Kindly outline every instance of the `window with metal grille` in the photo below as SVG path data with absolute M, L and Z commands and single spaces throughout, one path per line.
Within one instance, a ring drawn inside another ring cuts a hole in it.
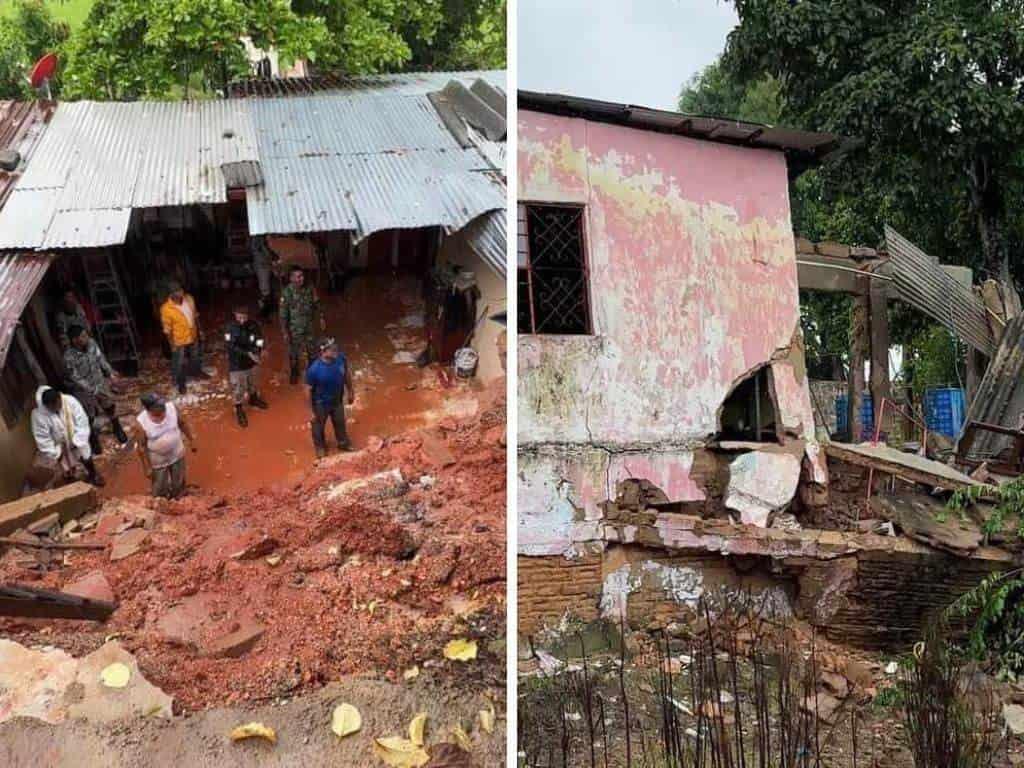
M 518 330 L 525 334 L 566 334 L 585 335 L 591 333 L 586 255 L 584 245 L 583 208 L 576 206 L 531 204 L 520 204 L 518 212 Z

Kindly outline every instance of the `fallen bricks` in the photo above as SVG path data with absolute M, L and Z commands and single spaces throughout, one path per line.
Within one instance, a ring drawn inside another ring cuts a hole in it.
M 95 489 L 87 483 L 76 482 L 53 490 L 39 493 L 0 505 L 0 535 L 8 535 L 50 516 L 56 514 L 56 522 L 63 524 L 73 519 L 79 518 L 97 507 L 97 497 Z

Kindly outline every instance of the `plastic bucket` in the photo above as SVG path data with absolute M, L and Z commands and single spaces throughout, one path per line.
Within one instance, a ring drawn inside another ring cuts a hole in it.
M 454 367 L 457 378 L 472 378 L 475 372 L 478 362 L 478 353 L 471 348 L 467 347 L 457 349 L 454 356 Z

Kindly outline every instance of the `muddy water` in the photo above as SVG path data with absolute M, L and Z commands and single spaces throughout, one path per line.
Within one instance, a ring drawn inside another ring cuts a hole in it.
M 227 365 L 222 344 L 217 344 L 234 300 L 247 297 L 237 294 L 224 297 L 217 307 L 199 307 L 207 343 L 215 349 L 204 357 L 206 366 L 216 366 L 216 377 L 208 383 L 189 383 L 189 393 L 213 395 L 194 405 L 184 405 L 182 411 L 197 437 L 198 452 L 187 457 L 188 481 L 212 492 L 246 491 L 298 480 L 315 459 L 309 425 L 310 410 L 303 383 L 291 387 L 288 381 L 288 359 L 276 315 L 265 323 L 267 346 L 261 371 L 261 389 L 271 408 L 265 411 L 248 408 L 249 426 L 244 430 L 236 422 L 227 384 Z M 355 448 L 363 447 L 370 436 L 387 436 L 425 424 L 430 413 L 436 413 L 445 398 L 437 366 L 421 369 L 414 365 L 391 362 L 397 351 L 390 336 L 409 348 L 423 348 L 423 329 L 415 324 L 423 316 L 418 281 L 384 276 L 362 276 L 348 282 L 343 296 L 327 296 L 321 291 L 329 334 L 336 338 L 354 369 L 356 403 L 348 409 L 349 433 Z M 133 452 L 122 452 L 104 468 L 108 483 L 103 495 L 114 496 L 148 492 L 148 486 Z M 156 354 L 149 359 L 139 378 L 155 380 L 163 392 L 171 395 L 167 362 Z M 333 429 L 328 425 L 328 447 L 334 446 Z M 126 404 L 133 412 L 137 410 L 137 400 Z

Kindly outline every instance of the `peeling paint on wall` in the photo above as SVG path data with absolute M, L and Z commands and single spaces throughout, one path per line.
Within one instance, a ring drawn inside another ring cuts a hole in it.
M 781 430 L 797 441 L 813 440 L 814 421 L 798 332 L 799 296 L 785 157 L 779 152 L 732 146 L 522 110 L 519 114 L 518 196 L 524 202 L 585 205 L 585 237 L 593 336 L 521 336 L 519 340 L 518 437 L 520 448 L 520 551 L 524 554 L 570 554 L 582 543 L 602 538 L 599 504 L 613 496 L 616 482 L 629 478 L 648 479 L 673 501 L 702 502 L 708 495 L 693 471 L 695 454 L 718 429 L 718 413 L 730 390 L 749 372 L 770 364 Z M 800 461 L 789 455 L 776 491 L 793 494 Z M 825 469 L 806 444 L 817 477 Z
M 617 621 L 627 613 L 629 595 L 638 591 L 646 584 L 651 588 L 663 593 L 666 599 L 680 605 L 696 606 L 699 599 L 704 593 L 704 578 L 702 573 L 693 567 L 669 565 L 651 560 L 638 563 L 626 563 L 607 575 L 602 586 L 600 611 L 603 618 Z

